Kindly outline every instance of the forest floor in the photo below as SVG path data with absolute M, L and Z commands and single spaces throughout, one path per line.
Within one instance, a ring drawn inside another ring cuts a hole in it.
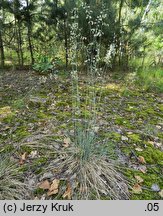
M 62 73 L 55 76 L 42 76 L 30 71 L 6 71 L 0 77 L 0 154 L 8 154 L 17 164 L 20 168 L 24 180 L 33 190 L 32 200 L 36 197 L 40 199 L 47 196 L 46 190 L 38 188 L 38 183 L 50 178 L 54 179 L 47 170 L 42 169 L 50 160 L 49 156 L 45 152 L 39 151 L 39 147 L 28 147 L 28 143 L 43 143 L 51 144 L 54 140 L 56 149 L 65 148 L 64 138 L 68 136 L 70 131 L 71 107 L 71 82 L 69 76 Z M 134 84 L 131 74 L 119 74 L 111 73 L 101 85 L 100 91 L 101 95 L 101 104 L 98 119 L 98 128 L 96 128 L 96 132 L 100 139 L 104 141 L 103 148 L 107 156 L 117 160 L 126 168 L 125 174 L 130 183 L 130 190 L 131 194 L 130 199 L 152 199 L 150 200 L 163 199 L 163 96 L 155 92 L 147 92 Z M 61 199 L 66 186 L 66 179 L 62 178 L 62 188 L 59 195 L 52 195 L 56 198 Z M 82 91 L 84 92 L 84 76 L 80 81 Z M 67 149 L 71 143 L 67 143 Z M 89 112 L 84 114 L 89 116 Z M 111 157 L 110 152 L 113 152 Z

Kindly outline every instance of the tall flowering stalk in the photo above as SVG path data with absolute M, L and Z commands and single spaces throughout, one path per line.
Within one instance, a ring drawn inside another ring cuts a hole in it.
M 100 101 L 100 97 L 97 97 L 96 82 L 97 78 L 101 77 L 102 70 L 99 66 L 101 44 L 101 40 L 103 33 L 102 28 L 104 24 L 104 20 L 106 17 L 106 12 L 103 5 L 103 11 L 93 20 L 93 12 L 89 5 L 83 4 L 81 6 L 73 10 L 71 29 L 71 61 L 72 69 L 71 73 L 72 87 L 72 116 L 74 128 L 74 138 L 73 136 L 74 146 L 73 151 L 62 164 L 63 168 L 67 167 L 67 173 L 71 173 L 72 175 L 77 174 L 77 182 L 79 182 L 79 189 L 74 199 L 90 199 L 92 195 L 99 199 L 102 196 L 106 195 L 110 199 L 128 199 L 128 192 L 123 190 L 119 182 L 124 182 L 123 177 L 116 170 L 116 163 L 112 161 L 106 161 L 106 158 L 102 155 L 98 154 L 96 150 L 97 144 L 97 136 L 94 129 L 97 124 L 98 98 Z M 85 56 L 86 70 L 86 74 L 84 86 L 85 93 L 84 98 L 80 89 L 81 88 L 79 80 L 79 56 L 81 55 Z M 84 11 L 89 31 L 89 40 L 81 35 L 82 30 L 79 26 L 79 9 L 85 10 Z M 86 114 L 82 115 L 84 113 L 90 112 L 88 116 Z
M 89 29 L 89 41 L 86 45 L 85 42 L 86 38 L 81 35 L 81 30 L 79 27 L 79 9 L 76 7 L 73 11 L 71 30 L 71 61 L 72 69 L 71 73 L 72 85 L 72 108 L 73 112 L 74 134 L 74 138 L 75 144 L 79 145 L 82 149 L 82 158 L 87 159 L 89 158 L 89 155 L 93 153 L 94 144 L 96 137 L 92 128 L 96 125 L 96 121 L 97 117 L 96 118 L 97 109 L 96 92 L 95 83 L 96 79 L 99 74 L 98 64 L 100 57 L 100 39 L 103 33 L 101 29 L 102 25 L 103 18 L 105 18 L 101 12 L 94 22 L 92 16 L 93 11 L 91 11 L 90 6 L 82 3 L 81 7 L 85 13 L 86 19 Z M 79 71 L 78 67 L 79 61 L 78 59 L 81 52 L 86 53 L 86 57 L 85 62 L 87 67 L 86 72 L 87 72 L 86 81 L 86 89 L 85 102 L 84 104 L 80 102 L 81 93 L 79 90 Z M 89 117 L 84 114 L 84 119 L 82 113 L 89 113 Z M 83 111 L 83 104 L 85 108 Z

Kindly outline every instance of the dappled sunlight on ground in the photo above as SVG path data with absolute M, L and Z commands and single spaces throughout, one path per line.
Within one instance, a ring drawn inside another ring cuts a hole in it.
M 159 199 L 159 193 L 151 190 L 152 184 L 157 184 L 162 190 L 163 186 L 162 175 L 163 148 L 162 141 L 163 137 L 162 134 L 163 126 L 162 121 L 163 117 L 162 113 L 163 107 L 160 95 L 153 92 L 145 92 L 133 85 L 129 86 L 125 79 L 112 79 L 109 77 L 102 82 L 97 82 L 93 88 L 86 83 L 84 78 L 81 79 L 80 86 L 80 93 L 82 117 L 89 118 L 91 113 L 91 107 L 85 105 L 88 90 L 89 93 L 95 90 L 99 99 L 99 109 L 97 113 L 97 123 L 95 132 L 99 141 L 99 146 L 104 152 L 106 156 L 110 157 L 110 153 L 113 153 L 114 158 L 121 161 L 127 169 L 126 175 L 133 184 L 138 184 L 135 176 L 141 177 L 143 181 L 140 186 L 142 190 L 141 194 L 131 193 L 131 199 Z M 38 157 L 31 159 L 30 156 L 33 152 L 33 147 L 28 148 L 25 144 L 23 148 L 17 146 L 25 140 L 27 144 L 34 141 L 39 147 L 43 142 L 44 146 L 55 143 L 56 149 L 62 150 L 63 141 L 66 136 L 73 133 L 72 126 L 72 97 L 71 84 L 69 79 L 61 76 L 57 79 L 51 79 L 47 76 L 45 82 L 38 82 L 40 76 L 33 74 L 29 72 L 24 73 L 18 72 L 12 73 L 8 72 L 3 75 L 1 90 L 0 119 L 0 151 L 11 153 L 16 146 L 16 155 L 27 155 L 27 159 L 23 161 L 22 169 L 32 170 L 37 179 L 38 165 L 42 167 L 47 159 L 44 150 L 37 152 Z M 37 196 L 41 197 L 39 190 Z M 18 158 L 15 159 L 19 165 Z

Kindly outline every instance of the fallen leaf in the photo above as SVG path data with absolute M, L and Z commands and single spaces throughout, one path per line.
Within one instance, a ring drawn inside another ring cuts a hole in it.
M 138 147 L 134 149 L 137 151 L 142 152 L 144 150 Z
M 59 179 L 55 179 L 51 182 L 53 183 L 51 184 L 48 192 L 47 195 L 50 196 L 54 194 L 57 194 L 59 190 L 58 189 L 60 181 Z
M 27 152 L 25 152 L 21 157 L 22 160 L 26 160 L 27 154 Z
M 27 152 L 26 152 L 22 155 L 21 156 L 21 157 L 19 161 L 19 164 L 22 165 L 23 165 L 25 161 L 27 156 Z
M 163 197 L 163 188 L 159 193 L 159 194 L 161 197 L 162 199 Z
M 63 146 L 66 148 L 69 147 L 71 141 L 70 138 L 64 138 L 64 142 Z
M 138 159 L 139 162 L 143 164 L 147 163 L 146 162 L 143 156 L 139 156 Z
M 142 183 L 144 180 L 139 176 L 135 176 L 135 180 L 136 179 L 138 183 Z
M 140 185 L 139 184 L 135 184 L 132 189 L 133 193 L 138 194 L 142 193 L 142 189 Z
M 47 193 L 48 196 L 54 195 L 58 193 L 58 189 L 55 190 L 49 191 Z
M 62 197 L 65 199 L 66 197 L 69 201 L 71 199 L 72 193 L 70 182 L 67 183 L 67 188 L 65 192 Z
M 58 189 L 60 181 L 59 179 L 54 179 L 52 182 L 52 183 L 49 189 L 51 191 L 57 189 Z
M 45 190 L 50 188 L 50 184 L 48 180 L 47 180 L 43 181 L 43 182 L 39 184 L 39 188 L 44 189 Z

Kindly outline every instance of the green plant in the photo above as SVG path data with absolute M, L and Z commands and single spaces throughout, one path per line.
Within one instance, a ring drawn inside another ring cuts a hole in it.
M 52 168 L 53 164 L 58 164 L 58 170 L 65 170 L 64 174 L 69 178 L 71 178 L 79 183 L 79 187 L 75 188 L 76 192 L 73 196 L 74 199 L 91 199 L 92 197 L 95 199 L 101 199 L 101 197 L 105 196 L 109 199 L 128 199 L 128 190 L 124 190 L 123 186 L 127 186 L 123 177 L 117 169 L 117 163 L 111 160 L 107 160 L 104 156 L 97 151 L 98 143 L 98 138 L 97 131 L 98 125 L 97 123 L 99 103 L 101 99 L 101 95 L 97 96 L 96 80 L 101 79 L 102 71 L 98 64 L 100 59 L 100 38 L 102 35 L 102 28 L 105 16 L 104 12 L 97 16 L 95 21 L 92 20 L 92 12 L 89 6 L 84 4 L 80 7 L 84 9 L 90 32 L 90 38 L 89 44 L 85 45 L 81 38 L 78 20 L 78 14 L 79 8 L 74 8 L 72 19 L 73 19 L 71 33 L 71 45 L 70 52 L 71 50 L 72 68 L 71 74 L 72 86 L 72 111 L 73 129 L 74 133 L 71 138 L 72 142 L 72 147 L 65 152 L 66 154 L 57 161 L 53 162 L 50 166 Z M 84 102 L 81 101 L 82 95 L 79 82 L 80 79 L 78 65 L 79 65 L 78 58 L 79 55 L 78 50 L 79 46 L 86 54 L 87 75 L 85 85 L 85 98 Z M 97 27 L 94 26 L 94 22 L 98 23 Z M 75 173 L 77 177 L 73 179 Z M 85 108 L 83 113 L 83 107 Z M 124 184 L 122 187 L 121 183 Z
M 163 92 L 163 72 L 162 68 L 147 68 L 149 69 L 139 70 L 137 73 L 138 78 L 137 82 L 139 85 L 143 85 L 143 88 L 146 90 L 154 90 L 158 92 Z
M 51 159 L 49 164 L 45 167 L 46 171 L 58 170 L 57 176 L 63 176 L 67 179 L 70 179 L 72 183 L 72 199 L 100 199 L 105 196 L 108 199 L 128 199 L 129 195 L 126 181 L 123 176 L 119 171 L 117 162 L 109 158 L 105 157 L 105 150 L 98 151 L 98 147 L 102 148 L 102 141 L 99 142 L 98 131 L 98 125 L 97 121 L 98 119 L 99 103 L 101 99 L 101 94 L 100 89 L 96 87 L 96 82 L 102 79 L 102 70 L 99 66 L 100 54 L 100 40 L 102 33 L 103 19 L 105 18 L 105 14 L 99 14 L 95 21 L 92 20 L 92 12 L 88 6 L 85 4 L 80 7 L 83 7 L 90 31 L 90 40 L 88 44 L 85 44 L 80 34 L 79 22 L 78 18 L 79 8 L 74 8 L 72 18 L 72 25 L 70 43 L 70 55 L 72 70 L 71 69 L 72 97 L 72 109 L 71 128 L 74 133 L 68 133 L 71 141 L 68 144 L 67 148 L 61 148 L 56 151 L 54 139 L 51 143 L 49 139 L 47 142 L 40 141 L 35 143 L 31 143 L 29 144 L 35 148 L 47 149 L 46 156 Z M 78 57 L 80 48 L 83 51 L 87 68 L 84 86 L 84 94 L 81 90 L 79 71 L 79 61 Z M 99 23 L 96 27 L 94 22 Z M 28 143 L 24 143 L 24 145 L 29 145 Z
M 42 73 L 46 73 L 53 72 L 55 68 L 55 66 L 51 59 L 47 56 L 43 56 L 41 55 L 39 56 L 38 57 L 38 58 L 36 62 L 33 66 L 33 69 L 38 72 Z

